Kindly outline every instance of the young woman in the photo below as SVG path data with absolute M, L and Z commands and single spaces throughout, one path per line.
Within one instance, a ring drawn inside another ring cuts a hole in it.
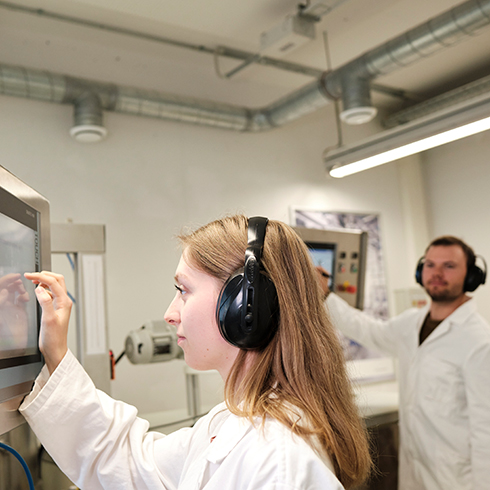
M 367 438 L 354 404 L 337 336 L 327 317 L 311 260 L 306 246 L 292 229 L 281 222 L 234 216 L 212 222 L 192 233 L 181 236 L 183 252 L 175 277 L 177 293 L 165 315 L 165 321 L 174 325 L 188 365 L 196 369 L 217 369 L 225 381 L 225 401 L 191 427 L 167 435 L 147 432 L 148 422 L 137 418 L 136 409 L 97 391 L 66 345 L 66 332 L 71 303 L 67 296 L 62 276 L 47 272 L 25 275 L 39 286 L 36 290 L 43 312 L 40 346 L 47 363 L 21 410 L 42 443 L 63 471 L 82 489 L 245 490 L 336 490 L 353 487 L 364 480 L 370 469 Z

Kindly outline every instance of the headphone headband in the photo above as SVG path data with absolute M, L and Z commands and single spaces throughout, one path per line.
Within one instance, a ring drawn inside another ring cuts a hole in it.
M 262 256 L 262 252 L 264 244 L 266 230 L 268 222 L 268 218 L 262 217 L 253 217 L 249 218 L 248 225 L 248 243 L 245 258 L 246 261 L 249 256 L 254 255 L 259 263 L 260 263 Z
M 243 302 L 242 311 L 242 326 L 246 332 L 251 329 L 254 321 L 258 314 L 258 302 L 254 300 L 255 291 L 260 279 L 261 261 L 265 235 L 268 219 L 261 217 L 249 218 L 248 227 L 248 243 L 245 255 L 244 276 L 242 287 Z
M 244 291 L 247 285 L 254 284 L 258 276 L 259 271 L 261 268 L 261 261 L 266 229 L 268 221 L 268 218 L 259 217 L 249 218 L 248 231 L 248 243 L 245 255 L 245 263 L 244 268 L 246 283 L 244 281 Z

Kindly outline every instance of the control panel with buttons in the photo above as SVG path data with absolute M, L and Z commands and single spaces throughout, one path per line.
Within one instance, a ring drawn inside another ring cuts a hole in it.
M 310 250 L 314 264 L 326 270 L 331 277 L 329 285 L 330 289 L 343 298 L 352 306 L 362 309 L 363 305 L 368 235 L 362 230 L 325 230 L 295 227 L 295 230 L 304 241 Z

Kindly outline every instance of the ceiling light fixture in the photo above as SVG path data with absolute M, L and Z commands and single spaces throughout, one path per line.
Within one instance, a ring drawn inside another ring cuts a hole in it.
M 345 146 L 334 150 L 327 153 L 323 160 L 331 177 L 340 178 L 443 145 L 490 129 L 490 94 L 486 94 L 431 115 L 380 133 L 355 144 L 351 146 Z

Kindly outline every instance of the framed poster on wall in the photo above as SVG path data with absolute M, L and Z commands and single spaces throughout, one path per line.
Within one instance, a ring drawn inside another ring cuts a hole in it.
M 389 318 L 389 312 L 382 243 L 380 234 L 379 215 L 371 213 L 357 213 L 310 210 L 291 208 L 291 225 L 300 227 L 333 230 L 354 229 L 368 232 L 364 306 L 363 311 L 375 318 L 385 320 Z M 362 381 L 376 381 L 394 378 L 394 369 L 393 358 L 385 356 L 360 345 L 356 342 L 341 335 L 342 344 L 351 376 Z

